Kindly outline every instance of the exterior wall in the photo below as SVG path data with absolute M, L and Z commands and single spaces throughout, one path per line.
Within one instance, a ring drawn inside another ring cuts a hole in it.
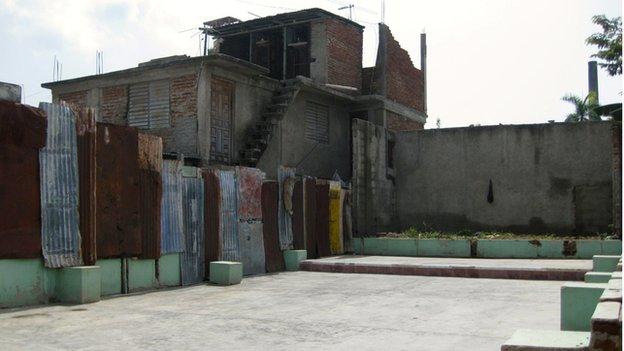
M 327 67 L 328 63 L 327 42 L 327 27 L 325 21 L 315 21 L 310 24 L 310 39 L 311 43 L 310 50 L 311 61 L 310 66 L 310 78 L 319 84 L 323 84 L 327 83 Z
M 422 130 L 424 127 L 422 122 L 419 122 L 389 111 L 386 112 L 387 129 L 391 131 L 411 131 Z
M 354 236 L 358 237 L 372 235 L 395 227 L 396 217 L 396 195 L 394 181 L 389 175 L 387 161 L 387 147 L 390 134 L 381 126 L 359 119 L 354 119 L 352 125 L 353 153 L 353 175 L 352 179 L 353 189 L 353 220 Z
M 54 102 L 58 102 L 60 101 L 64 102 L 70 106 L 70 107 L 78 109 L 87 106 L 87 96 L 88 92 L 85 90 L 81 90 L 79 91 L 74 91 L 61 94 L 58 95 L 57 99 L 54 99 Z
M 112 86 L 101 88 L 101 98 L 99 106 L 100 110 L 100 117 L 103 122 L 122 125 L 127 125 L 128 95 L 128 85 L 120 85 L 116 86 Z M 87 104 L 85 100 L 83 104 Z
M 613 145 L 612 150 L 613 154 L 612 173 L 613 195 L 613 222 L 614 226 L 613 230 L 615 235 L 621 237 L 622 231 L 622 208 L 621 204 L 622 198 L 622 150 L 621 146 L 622 140 L 622 124 L 621 120 L 614 120 L 612 124 L 612 139 Z
M 611 126 L 609 122 L 592 122 L 444 129 L 397 133 L 395 151 L 397 205 L 400 229 L 412 227 L 441 230 L 505 230 L 517 232 L 561 233 L 607 232 L 612 221 L 611 177 L 612 161 Z M 492 184 L 492 203 L 488 201 L 490 180 Z
M 331 178 L 336 170 L 343 180 L 351 179 L 351 168 L 350 163 L 351 155 L 350 128 L 351 121 L 349 115 L 348 105 L 344 102 L 338 101 L 333 98 L 306 91 L 300 91 L 292 104 L 283 119 L 277 127 L 269 144 L 262 156 L 257 166 L 266 173 L 268 179 L 275 179 L 278 166 L 296 167 L 296 173 L 325 178 Z M 329 107 L 329 144 L 316 143 L 305 138 L 305 116 L 306 104 L 309 100 Z
M 362 64 L 363 34 L 361 29 L 335 19 L 325 21 L 327 34 L 327 83 L 355 87 L 360 90 L 362 86 Z

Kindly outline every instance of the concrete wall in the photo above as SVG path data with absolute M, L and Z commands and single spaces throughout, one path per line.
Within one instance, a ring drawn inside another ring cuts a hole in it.
M 349 116 L 349 104 L 342 100 L 310 91 L 301 90 L 296 97 L 282 120 L 276 128 L 267 148 L 260 159 L 257 167 L 266 173 L 268 179 L 276 179 L 277 166 L 282 165 L 290 167 L 297 167 L 296 173 L 325 178 L 331 178 L 336 170 L 343 180 L 351 179 L 351 140 L 350 136 L 351 120 Z M 310 101 L 329 106 L 329 142 L 325 144 L 308 140 L 305 136 L 305 118 L 306 104 Z
M 564 233 L 607 232 L 612 221 L 611 183 L 612 147 L 610 122 L 570 123 L 442 129 L 397 133 L 395 153 L 398 221 L 397 230 L 412 227 L 442 230 L 507 230 L 517 232 L 549 232 Z M 491 180 L 493 201 L 488 203 L 489 184 Z

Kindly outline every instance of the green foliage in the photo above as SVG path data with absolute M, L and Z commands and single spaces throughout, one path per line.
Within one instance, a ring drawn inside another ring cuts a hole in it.
M 575 111 L 566 116 L 565 122 L 601 121 L 600 114 L 596 112 L 599 106 L 595 92 L 591 92 L 583 99 L 575 95 L 569 94 L 566 95 L 561 99 L 574 105 Z
M 544 240 L 581 239 L 593 238 L 591 239 L 605 239 L 609 238 L 608 233 L 596 233 L 592 235 L 574 236 L 564 236 L 550 233 L 536 234 L 521 234 L 508 232 L 490 231 L 479 231 L 463 230 L 455 232 L 429 231 L 421 231 L 415 228 L 410 228 L 397 235 L 392 235 L 392 237 L 422 239 L 455 239 L 459 240 L 480 239 L 486 239 L 513 240 L 511 239 Z
M 586 39 L 586 44 L 597 46 L 598 52 L 591 56 L 603 60 L 599 64 L 601 67 L 606 69 L 609 75 L 613 76 L 622 74 L 622 21 L 620 17 L 610 19 L 603 15 L 597 15 L 592 18 L 592 22 L 602 27 L 602 33 L 595 33 Z

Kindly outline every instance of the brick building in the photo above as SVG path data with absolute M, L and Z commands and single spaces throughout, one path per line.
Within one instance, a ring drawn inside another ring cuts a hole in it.
M 230 17 L 205 23 L 205 34 L 215 38 L 215 52 L 196 57 L 175 56 L 151 60 L 130 69 L 42 84 L 52 90 L 53 100 L 76 106 L 97 107 L 97 119 L 102 122 L 134 126 L 163 138 L 163 152 L 184 157 L 190 163 L 204 165 L 216 164 L 257 166 L 273 178 L 279 165 L 296 167 L 298 173 L 328 178 L 337 172 L 343 179 L 350 179 L 352 170 L 351 138 L 352 118 L 359 118 L 387 128 L 390 132 L 422 129 L 426 119 L 425 83 L 423 72 L 415 68 L 408 54 L 393 37 L 387 25 L 379 24 L 379 43 L 376 66 L 362 68 L 363 27 L 355 22 L 320 9 L 309 9 L 241 22 Z

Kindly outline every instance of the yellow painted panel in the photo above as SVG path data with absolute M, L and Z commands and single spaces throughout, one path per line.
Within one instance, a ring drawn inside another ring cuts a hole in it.
M 344 252 L 343 244 L 342 221 L 342 201 L 343 195 L 341 191 L 341 187 L 340 182 L 331 181 L 330 184 L 329 194 L 330 202 L 329 211 L 330 209 L 329 229 L 330 249 L 332 254 L 343 254 Z

